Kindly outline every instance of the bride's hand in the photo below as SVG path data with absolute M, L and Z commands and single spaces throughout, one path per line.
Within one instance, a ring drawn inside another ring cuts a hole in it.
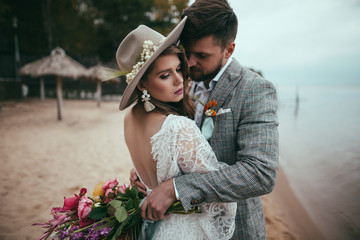
M 136 186 L 141 193 L 145 196 L 147 195 L 147 191 L 145 185 L 144 185 L 141 183 L 139 178 L 134 168 L 132 170 L 131 168 L 130 175 L 130 180 L 129 178 L 131 185 L 132 186 Z
M 141 207 L 141 214 L 142 218 L 154 221 L 160 220 L 165 218 L 169 216 L 168 214 L 165 214 L 168 209 L 176 200 L 175 191 L 173 183 L 173 178 L 164 182 L 160 185 L 153 189 L 151 193 L 147 197 Z

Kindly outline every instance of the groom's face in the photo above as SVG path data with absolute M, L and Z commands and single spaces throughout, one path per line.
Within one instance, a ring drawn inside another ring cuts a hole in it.
M 184 45 L 185 50 L 188 58 L 191 78 L 192 80 L 200 82 L 201 81 L 205 81 L 205 83 L 209 83 L 216 75 L 225 64 L 227 59 L 225 57 L 225 52 L 222 48 L 219 43 L 217 43 L 212 35 L 210 35 L 197 40 L 193 40 Z

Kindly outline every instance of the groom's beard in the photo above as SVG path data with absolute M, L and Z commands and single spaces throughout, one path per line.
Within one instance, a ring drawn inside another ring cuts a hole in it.
M 195 67 L 191 67 L 190 70 L 190 75 L 192 80 L 196 82 L 208 81 L 209 82 L 216 76 L 221 69 L 222 67 L 221 63 L 219 63 L 218 67 L 213 71 L 207 74 L 204 74 L 202 70 Z M 192 75 L 192 71 L 194 71 L 197 73 L 193 73 Z

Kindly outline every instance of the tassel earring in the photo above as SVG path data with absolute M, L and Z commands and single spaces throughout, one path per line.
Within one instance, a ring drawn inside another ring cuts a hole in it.
M 143 90 L 142 101 L 143 103 L 144 101 L 144 108 L 146 112 L 148 112 L 152 111 L 155 107 L 149 100 L 150 100 L 150 94 L 148 94 L 147 90 Z

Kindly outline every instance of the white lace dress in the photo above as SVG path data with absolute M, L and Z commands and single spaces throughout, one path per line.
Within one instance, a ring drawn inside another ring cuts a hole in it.
M 209 144 L 201 133 L 195 122 L 185 117 L 173 115 L 169 115 L 165 120 L 160 130 L 151 138 L 152 152 L 153 157 L 157 162 L 157 180 L 159 184 L 178 175 L 185 174 L 191 172 L 201 172 L 216 171 L 221 167 L 216 158 L 216 157 Z M 203 212 L 187 215 L 171 214 L 167 219 L 161 220 L 153 239 L 165 239 L 163 240 L 175 239 L 179 240 L 200 239 L 229 239 L 233 234 L 235 227 L 236 203 L 204 203 L 200 205 Z

